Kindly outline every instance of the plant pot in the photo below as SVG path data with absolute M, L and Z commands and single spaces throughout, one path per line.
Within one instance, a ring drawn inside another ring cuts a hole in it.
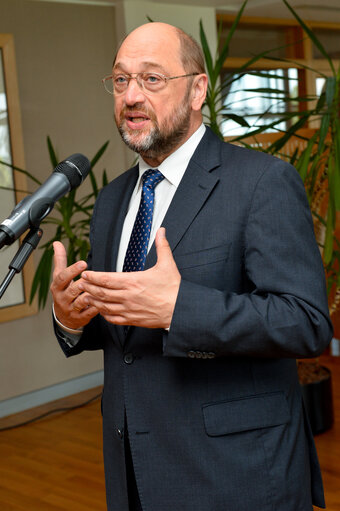
M 299 366 L 299 376 L 303 399 L 313 434 L 319 434 L 331 428 L 334 418 L 333 413 L 332 384 L 331 373 L 329 369 L 323 366 L 319 366 L 314 363 L 301 363 Z M 308 373 L 309 370 L 309 376 L 307 384 L 302 373 Z M 300 366 L 306 366 L 304 368 Z

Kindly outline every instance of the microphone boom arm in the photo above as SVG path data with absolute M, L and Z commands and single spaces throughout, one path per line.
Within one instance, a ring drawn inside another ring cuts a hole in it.
M 35 248 L 36 248 L 42 237 L 43 231 L 39 228 L 31 228 L 30 230 L 24 239 L 22 244 L 19 248 L 17 252 L 9 265 L 9 271 L 5 278 L 0 286 L 0 299 L 1 299 L 9 285 L 16 273 L 20 273 L 24 266 L 24 265 Z

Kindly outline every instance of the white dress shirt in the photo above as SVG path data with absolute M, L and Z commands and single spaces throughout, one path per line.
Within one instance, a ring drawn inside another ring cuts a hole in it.
M 152 246 L 157 231 L 160 227 L 171 202 L 194 152 L 205 132 L 205 126 L 202 124 L 194 134 L 178 149 L 168 157 L 157 167 L 151 167 L 139 156 L 139 177 L 132 193 L 127 214 L 124 221 L 120 243 L 117 260 L 116 271 L 122 271 L 125 256 L 140 202 L 142 189 L 142 176 L 144 172 L 151 168 L 156 168 L 163 174 L 164 178 L 155 188 L 154 209 L 148 249 Z
M 163 161 L 157 168 L 164 175 L 164 179 L 155 187 L 154 210 L 149 242 L 148 251 L 152 245 L 157 231 L 161 225 L 172 200 L 192 156 L 203 136 L 206 129 L 203 123 L 188 140 L 174 152 Z M 142 176 L 145 171 L 151 168 L 139 155 L 139 176 L 135 187 L 132 193 L 127 214 L 124 221 L 119 248 L 116 267 L 116 271 L 121 272 L 122 270 L 125 256 L 140 202 L 142 189 Z M 80 337 L 82 329 L 74 330 L 66 327 L 58 321 L 54 313 L 55 319 L 60 328 L 67 334 L 71 334 L 70 342 L 74 345 L 75 335 Z

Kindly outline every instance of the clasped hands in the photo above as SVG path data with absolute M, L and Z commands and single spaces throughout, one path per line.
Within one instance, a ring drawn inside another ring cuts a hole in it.
M 168 328 L 171 323 L 181 279 L 168 242 L 165 236 L 165 228 L 160 228 L 157 232 L 155 242 L 157 254 L 157 263 L 150 269 L 138 272 L 104 272 L 86 271 L 87 265 L 85 261 L 80 261 L 68 267 L 65 249 L 61 242 L 54 242 L 54 270 L 51 291 L 53 297 L 55 315 L 62 324 L 69 328 L 78 329 L 84 326 L 95 316 L 99 313 L 109 322 L 119 325 L 130 325 L 151 328 Z M 78 275 L 82 275 L 79 280 L 74 280 Z

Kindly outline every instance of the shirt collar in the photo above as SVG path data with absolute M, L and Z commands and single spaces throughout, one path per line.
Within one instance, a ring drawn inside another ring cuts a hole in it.
M 174 152 L 167 157 L 157 168 L 171 184 L 177 187 L 181 180 L 192 156 L 203 136 L 206 130 L 206 126 L 202 123 L 189 139 Z M 139 155 L 139 176 L 137 186 L 137 190 L 141 183 L 141 178 L 144 172 L 151 168 Z

